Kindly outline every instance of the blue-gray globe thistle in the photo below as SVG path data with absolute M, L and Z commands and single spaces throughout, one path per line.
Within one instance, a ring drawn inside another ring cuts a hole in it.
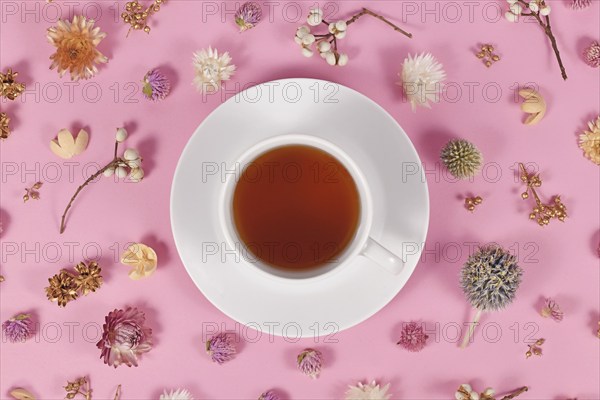
M 480 169 L 483 161 L 483 157 L 475 145 L 468 141 L 461 139 L 455 139 L 448 142 L 442 150 L 440 157 L 443 163 L 453 176 L 460 179 L 465 179 L 474 176 Z
M 517 265 L 516 257 L 497 245 L 487 245 L 472 254 L 464 265 L 461 274 L 461 285 L 466 296 L 473 307 L 481 311 L 496 311 L 504 308 L 514 300 L 516 292 L 520 284 L 523 270 Z

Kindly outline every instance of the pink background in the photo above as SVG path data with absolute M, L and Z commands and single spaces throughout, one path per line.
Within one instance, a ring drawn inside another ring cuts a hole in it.
M 411 41 L 368 16 L 356 22 L 340 45 L 350 56 L 348 67 L 332 69 L 319 58 L 305 59 L 291 39 L 313 2 L 275 2 L 263 7 L 266 19 L 255 29 L 239 35 L 232 21 L 234 2 L 171 1 L 152 19 L 150 36 L 135 31 L 126 39 L 127 28 L 117 19 L 124 2 L 14 2 L 2 0 L 0 68 L 14 67 L 29 91 L 15 102 L 2 101 L 2 110 L 11 113 L 13 133 L 2 145 L 2 248 L 1 321 L 19 312 L 32 312 L 41 326 L 40 335 L 24 344 L 1 343 L 0 398 L 15 386 L 27 387 L 41 399 L 62 398 L 65 381 L 85 374 L 91 378 L 95 399 L 112 398 L 117 384 L 123 384 L 123 399 L 156 399 L 164 388 L 186 387 L 198 398 L 257 398 L 261 392 L 274 387 L 285 398 L 341 398 L 347 384 L 370 378 L 392 383 L 394 399 L 449 399 L 460 383 L 470 382 L 481 390 L 490 385 L 502 393 L 527 384 L 531 389 L 522 399 L 600 399 L 599 341 L 595 336 L 599 315 L 599 169 L 577 147 L 577 135 L 599 112 L 599 72 L 582 63 L 581 48 L 599 36 L 599 2 L 582 12 L 571 11 L 564 1 L 552 1 L 552 22 L 570 79 L 563 83 L 548 41 L 536 23 L 510 24 L 497 15 L 506 2 L 450 2 L 352 1 L 321 3 L 336 18 L 347 18 L 366 4 L 415 34 Z M 286 77 L 312 77 L 335 81 L 360 91 L 382 105 L 406 130 L 427 166 L 431 205 L 431 219 L 426 252 L 408 284 L 388 306 L 361 325 L 328 339 L 293 341 L 263 336 L 254 343 L 255 332 L 243 330 L 208 303 L 189 278 L 176 254 L 169 223 L 169 186 L 181 151 L 198 124 L 223 101 L 245 85 Z M 466 350 L 457 349 L 455 329 L 471 316 L 458 284 L 459 271 L 471 244 L 496 241 L 516 252 L 526 273 L 516 301 L 506 311 L 485 315 L 472 345 Z M 55 22 L 58 11 L 66 18 L 83 11 L 109 34 L 99 47 L 111 59 L 95 79 L 72 86 L 48 68 L 52 47 L 46 43 L 45 30 Z M 98 359 L 97 328 L 110 310 L 130 305 L 142 307 L 154 332 L 155 347 L 136 368 L 109 368 Z M 111 158 L 115 128 L 124 124 L 131 133 L 127 145 L 139 148 L 148 175 L 142 184 L 115 183 L 105 179 L 87 188 L 77 201 L 64 235 L 58 235 L 59 216 L 86 170 Z M 413 114 L 395 84 L 401 63 L 408 53 L 431 51 L 444 65 L 451 85 L 443 102 Z M 61 309 L 44 298 L 47 277 L 86 258 L 99 257 L 107 281 L 100 290 Z M 537 163 L 542 172 L 544 199 L 560 193 L 569 211 L 568 221 L 541 228 L 526 218 L 531 206 L 520 199 L 521 185 L 515 180 L 514 167 L 518 161 Z M 225 94 L 203 97 L 192 88 L 192 52 L 210 45 L 229 51 L 238 69 Z M 473 182 L 455 182 L 436 164 L 441 146 L 452 136 L 473 140 L 490 164 Z M 222 324 L 246 337 L 235 360 L 223 366 L 214 365 L 204 353 L 202 340 L 208 323 Z M 156 248 L 160 262 L 155 276 L 135 283 L 116 259 L 129 241 L 141 241 Z M 548 102 L 548 114 L 538 126 L 524 126 L 515 95 L 516 84 L 535 82 Z M 88 129 L 91 138 L 87 152 L 66 163 L 49 151 L 49 142 L 62 127 Z M 138 84 L 148 68 L 162 66 L 173 82 L 173 92 L 164 102 L 154 104 L 140 98 Z M 430 344 L 419 354 L 411 354 L 395 346 L 402 321 L 423 320 L 430 331 Z M 307 345 L 322 350 L 327 360 L 321 378 L 313 382 L 295 369 L 295 355 Z M 543 296 L 554 296 L 567 314 L 562 324 L 540 317 L 538 313 Z M 503 59 L 488 70 L 472 53 L 481 42 L 493 43 Z M 526 342 L 545 337 L 544 356 L 525 360 Z M 24 187 L 43 180 L 40 201 L 21 202 Z M 464 210 L 461 197 L 471 192 L 485 199 L 473 215 Z

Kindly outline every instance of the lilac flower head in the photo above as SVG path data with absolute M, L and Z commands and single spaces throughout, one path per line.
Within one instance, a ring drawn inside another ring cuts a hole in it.
M 546 298 L 544 306 L 541 311 L 541 315 L 546 318 L 550 317 L 552 319 L 557 322 L 563 321 L 564 314 L 560 308 L 557 302 L 551 298 Z
M 220 364 L 222 364 L 232 359 L 236 353 L 236 349 L 232 338 L 229 334 L 225 332 L 221 332 L 214 336 L 210 339 L 206 341 L 206 351 L 211 357 L 213 362 Z
M 591 4 L 591 0 L 572 0 L 571 8 L 575 10 L 578 10 L 586 8 L 590 6 Z
M 404 325 L 402 330 L 400 340 L 396 343 L 402 346 L 407 350 L 413 352 L 419 352 L 425 347 L 428 336 L 424 332 L 422 325 L 416 322 L 412 321 L 409 323 Z
M 159 69 L 152 69 L 144 75 L 142 92 L 146 98 L 155 101 L 164 99 L 168 95 L 170 91 L 170 83 L 168 79 L 161 73 Z
M 101 340 L 97 343 L 97 347 L 101 350 L 101 357 L 106 365 L 117 367 L 122 364 L 129 366 L 138 366 L 138 356 L 151 350 L 152 346 L 152 330 L 144 326 L 145 322 L 145 314 L 134 307 L 128 307 L 124 310 L 115 310 L 109 313 L 105 318 L 105 323 L 103 326 L 103 334 Z
M 274 391 L 270 390 L 269 391 L 262 393 L 258 399 L 259 400 L 280 400 L 280 398 Z
M 19 342 L 23 342 L 30 337 L 33 333 L 33 322 L 29 314 L 18 314 L 4 322 L 2 325 L 3 333 L 10 341 L 14 343 Z
M 306 375 L 314 379 L 318 377 L 321 371 L 322 365 L 322 354 L 320 351 L 308 348 L 304 350 L 297 356 L 297 360 L 298 368 Z
M 250 1 L 245 3 L 236 11 L 235 18 L 235 22 L 239 27 L 241 32 L 253 28 L 261 20 L 262 16 L 262 11 L 260 6 L 258 3 Z

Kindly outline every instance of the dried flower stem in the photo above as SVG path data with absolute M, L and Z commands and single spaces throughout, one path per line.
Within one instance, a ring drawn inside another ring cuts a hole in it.
M 509 400 L 513 399 L 523 393 L 528 391 L 528 387 L 526 386 L 524 386 L 509 394 L 501 398 L 501 400 Z
M 120 400 L 121 394 L 121 385 L 120 383 L 117 387 L 115 394 L 114 400 Z
M 74 201 L 80 192 L 91 182 L 104 173 L 107 169 L 111 168 L 116 167 L 121 160 L 117 155 L 119 141 L 118 140 L 115 144 L 114 156 L 113 160 L 99 170 L 88 178 L 84 183 L 79 186 L 72 197 L 67 205 L 61 218 L 60 234 L 62 234 L 66 228 L 65 223 L 66 216 Z
M 563 64 L 555 37 L 552 31 L 551 26 L 550 20 L 549 16 L 545 16 L 545 24 L 540 16 L 539 12 L 532 12 L 530 13 L 523 13 L 520 15 L 527 16 L 533 16 L 538 22 L 550 40 L 552 47 L 557 59 L 561 72 L 563 80 L 567 80 L 566 70 Z M 526 10 L 528 8 L 528 4 L 523 0 L 519 0 L 519 4 L 520 2 Z
M 474 333 L 475 327 L 478 323 L 481 317 L 482 311 L 482 310 L 478 309 L 473 321 L 470 325 L 467 333 L 463 339 L 463 341 L 461 344 L 460 348 L 466 348 Z

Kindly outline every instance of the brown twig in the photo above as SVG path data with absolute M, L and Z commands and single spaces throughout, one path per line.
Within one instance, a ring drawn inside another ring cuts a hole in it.
M 412 38 L 412 34 L 402 29 L 391 22 L 384 17 L 380 15 L 373 12 L 366 8 L 362 8 L 362 11 L 355 15 L 347 21 L 347 26 L 353 23 L 357 20 L 364 15 L 369 15 L 374 17 L 382 21 L 394 29 L 394 30 L 403 34 L 409 38 Z
M 501 400 L 509 400 L 513 399 L 523 393 L 528 391 L 528 387 L 526 386 L 524 386 L 509 394 L 501 398 Z
M 526 16 L 533 16 L 538 22 L 543 29 L 546 35 L 550 40 L 552 48 L 554 52 L 560 68 L 563 80 L 567 80 L 567 75 L 566 70 L 562 61 L 556 40 L 551 28 L 550 17 L 545 15 L 546 23 L 541 19 L 539 12 L 532 12 L 525 14 L 521 13 L 521 15 Z M 518 0 L 526 9 L 529 5 L 523 0 Z

